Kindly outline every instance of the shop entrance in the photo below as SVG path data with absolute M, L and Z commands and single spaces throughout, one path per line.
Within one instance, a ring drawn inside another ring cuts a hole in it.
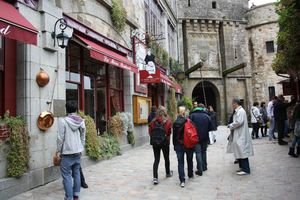
M 212 106 L 214 109 L 218 114 L 220 117 L 220 97 L 219 92 L 216 86 L 210 82 L 208 81 L 203 81 L 205 82 L 200 82 L 196 85 L 194 89 L 193 88 L 192 97 L 193 101 L 198 101 L 196 102 L 201 103 L 205 104 L 206 102 L 206 106 Z M 203 97 L 206 97 L 206 101 L 205 103 L 205 98 Z
M 152 105 L 157 107 L 160 106 L 164 106 L 164 85 L 161 83 L 157 83 L 155 84 L 148 84 L 148 97 L 150 97 L 152 101 Z

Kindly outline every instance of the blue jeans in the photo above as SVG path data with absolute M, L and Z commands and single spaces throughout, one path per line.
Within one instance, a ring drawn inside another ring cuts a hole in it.
M 274 139 L 275 127 L 275 121 L 273 116 L 270 120 L 269 136 L 269 141 L 272 141 L 273 137 Z
M 198 143 L 195 147 L 196 158 L 197 162 L 197 169 L 201 174 L 202 172 L 207 170 L 207 142 L 201 142 L 203 143 Z
M 80 177 L 80 154 L 75 154 L 77 155 L 62 155 L 61 166 L 60 164 L 62 179 L 63 177 L 63 184 L 65 192 L 65 199 L 68 200 L 72 200 L 74 195 L 75 196 L 79 196 L 80 192 L 80 184 L 81 186 Z
M 300 148 L 300 137 L 296 136 L 294 136 L 294 137 L 291 144 L 291 148 L 295 148 L 296 146 L 297 143 L 297 147 Z
M 174 146 L 174 150 L 176 151 L 178 163 L 178 170 L 180 182 L 185 182 L 184 162 L 184 155 L 186 152 L 187 159 L 188 173 L 188 177 L 193 177 L 193 156 L 194 150 L 192 149 L 185 149 L 183 145 L 182 144 L 178 144 Z
M 239 167 L 243 170 L 242 171 L 247 173 L 250 174 L 250 170 L 249 159 L 247 158 L 243 159 L 238 159 L 239 163 Z

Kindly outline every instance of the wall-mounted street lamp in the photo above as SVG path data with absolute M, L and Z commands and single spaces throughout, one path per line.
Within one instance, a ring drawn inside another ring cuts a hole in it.
M 57 41 L 58 46 L 64 49 L 68 44 L 68 42 L 72 36 L 72 33 L 69 37 L 69 35 L 65 33 L 66 28 L 70 28 L 67 23 L 65 19 L 63 18 L 56 20 L 54 27 L 54 30 L 51 35 L 54 40 L 54 47 L 56 44 L 56 39 Z M 57 30 L 57 26 L 59 22 L 59 26 L 58 27 L 61 32 L 57 34 L 56 32 Z

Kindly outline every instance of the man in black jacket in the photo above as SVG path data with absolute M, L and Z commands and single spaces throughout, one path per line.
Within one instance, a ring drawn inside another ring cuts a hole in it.
M 205 109 L 204 105 L 200 105 L 199 107 L 195 109 L 191 112 L 190 117 L 191 121 L 195 124 L 197 130 L 199 142 L 195 147 L 196 156 L 197 164 L 197 169 L 196 174 L 200 176 L 202 176 L 203 171 L 207 171 L 207 157 L 206 153 L 207 149 L 207 146 L 210 140 L 209 139 L 209 133 L 213 128 L 210 117 L 209 116 Z
M 285 121 L 286 119 L 287 121 L 287 108 L 295 104 L 297 100 L 293 99 L 290 103 L 284 103 L 285 99 L 283 95 L 279 95 L 277 100 L 274 104 L 274 118 L 278 133 L 278 144 L 281 145 L 287 145 L 288 143 L 283 140 L 284 135 Z

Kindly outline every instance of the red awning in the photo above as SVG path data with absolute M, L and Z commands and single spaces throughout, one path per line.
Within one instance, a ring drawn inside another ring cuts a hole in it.
M 140 83 L 144 84 L 155 83 L 164 83 L 170 86 L 174 85 L 173 84 L 172 80 L 167 76 L 162 73 L 157 67 L 156 70 L 155 74 L 149 74 L 147 70 L 140 70 Z
M 176 93 L 182 94 L 182 89 L 181 85 L 177 84 L 179 83 L 174 83 L 172 87 L 175 89 Z
M 37 45 L 37 34 L 38 32 L 32 24 L 24 17 L 19 13 L 17 9 L 10 4 L 2 0 L 0 0 L 0 35 L 8 38 L 20 41 L 25 43 Z
M 129 70 L 135 73 L 138 73 L 138 69 L 134 63 L 133 63 L 124 56 L 108 49 L 93 42 L 86 38 L 76 35 L 81 41 L 88 45 L 87 47 L 90 51 L 90 56 L 93 58 L 112 65 L 120 68 Z

